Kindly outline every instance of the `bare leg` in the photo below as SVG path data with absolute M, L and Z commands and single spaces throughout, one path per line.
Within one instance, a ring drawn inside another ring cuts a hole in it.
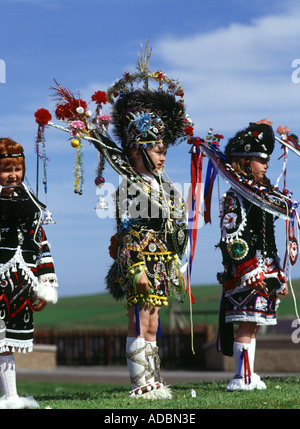
M 259 327 L 256 323 L 252 322 L 241 322 L 240 321 L 238 330 L 235 337 L 235 341 L 241 343 L 250 343 L 253 338 L 255 338 L 257 333 L 259 329 Z

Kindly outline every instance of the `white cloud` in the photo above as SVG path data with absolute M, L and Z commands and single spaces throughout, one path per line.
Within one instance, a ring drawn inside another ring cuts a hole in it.
M 274 121 L 291 120 L 290 126 L 297 126 L 298 117 L 294 115 L 295 109 L 299 112 L 299 96 L 300 86 L 295 85 L 292 81 L 292 61 L 300 56 L 300 28 L 299 24 L 300 14 L 300 7 L 294 7 L 281 15 L 267 16 L 254 20 L 249 24 L 242 24 L 234 23 L 226 27 L 219 28 L 210 32 L 183 38 L 169 37 L 159 42 L 155 48 L 156 56 L 161 57 L 173 76 L 179 76 L 185 89 L 186 99 L 190 113 L 196 124 L 202 130 L 216 124 L 226 132 L 247 125 L 248 121 L 260 119 L 266 115 L 273 115 L 270 119 Z

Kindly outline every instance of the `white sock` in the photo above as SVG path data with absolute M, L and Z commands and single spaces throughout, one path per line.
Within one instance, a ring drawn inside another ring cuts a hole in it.
M 251 342 L 248 349 L 249 360 L 251 372 L 251 374 L 254 373 L 254 364 L 255 360 L 256 344 L 256 338 L 252 338 L 254 339 L 251 339 Z
M 150 342 L 146 341 L 146 360 L 149 366 L 146 369 L 145 375 L 146 381 L 148 383 L 154 384 L 155 380 L 155 359 L 154 355 L 153 350 L 157 345 L 156 341 L 152 342 Z
M 132 390 L 138 387 L 146 384 L 145 377 L 146 360 L 145 359 L 145 351 L 146 347 L 144 338 L 136 337 L 127 337 L 126 344 L 126 351 L 127 363 L 129 371 L 131 381 L 132 385 Z
M 8 397 L 17 397 L 16 377 L 15 364 L 14 354 L 8 355 L 0 355 L 0 387 L 2 395 Z

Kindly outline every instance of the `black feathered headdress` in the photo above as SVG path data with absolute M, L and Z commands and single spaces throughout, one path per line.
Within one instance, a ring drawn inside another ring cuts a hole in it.
M 113 107 L 112 116 L 114 127 L 115 135 L 121 142 L 123 149 L 136 146 L 162 143 L 168 145 L 174 145 L 178 139 L 185 136 L 184 129 L 186 125 L 186 117 L 183 102 L 176 100 L 174 95 L 161 90 L 150 90 L 138 89 L 121 95 Z

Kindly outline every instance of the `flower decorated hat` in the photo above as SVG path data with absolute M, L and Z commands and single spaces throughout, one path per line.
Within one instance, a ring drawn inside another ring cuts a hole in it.
M 247 157 L 257 157 L 269 160 L 274 149 L 275 142 L 275 138 L 273 130 L 271 124 L 265 123 L 251 123 L 248 127 L 236 133 L 234 137 L 229 140 L 225 148 L 225 152 L 226 156 L 230 159 L 236 156 Z
M 291 198 L 291 194 L 286 189 L 281 192 L 278 187 L 270 184 L 269 187 L 260 185 L 250 178 L 238 173 L 233 167 L 232 162 L 234 157 L 246 157 L 244 158 L 256 157 L 269 160 L 274 149 L 276 138 L 273 131 L 272 124 L 267 118 L 251 124 L 240 131 L 230 138 L 223 152 L 220 148 L 218 142 L 209 140 L 210 138 L 203 139 L 196 137 L 190 137 L 189 142 L 192 146 L 191 153 L 198 158 L 193 164 L 198 165 L 201 171 L 202 167 L 202 156 L 208 157 L 211 171 L 207 177 L 205 183 L 213 182 L 209 177 L 215 178 L 217 173 L 235 190 L 250 202 L 255 204 L 275 216 L 288 220 L 298 218 L 297 209 L 298 203 Z M 204 197 L 206 192 L 205 188 Z

